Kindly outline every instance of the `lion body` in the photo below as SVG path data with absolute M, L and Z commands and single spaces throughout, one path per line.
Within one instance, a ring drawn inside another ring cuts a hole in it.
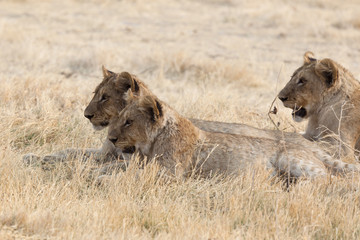
M 185 175 L 198 170 L 204 175 L 210 175 L 217 172 L 232 173 L 239 172 L 250 164 L 259 162 L 274 170 L 272 174 L 285 174 L 290 173 L 291 177 L 313 177 L 326 175 L 328 169 L 335 173 L 340 173 L 350 170 L 357 169 L 357 166 L 349 165 L 333 160 L 315 144 L 306 140 L 300 134 L 258 129 L 244 124 L 207 121 L 196 119 L 189 120 L 181 116 L 165 103 L 157 99 L 146 86 L 145 84 L 133 75 L 126 73 L 116 74 L 104 69 L 104 79 L 96 89 L 94 97 L 85 110 L 84 114 L 91 122 L 97 131 L 108 126 L 127 105 L 124 95 L 130 88 L 135 97 L 149 96 L 159 102 L 166 113 L 166 120 L 161 123 L 162 134 L 158 134 L 154 143 L 154 132 L 148 132 L 150 138 L 133 144 L 142 155 L 150 159 L 156 157 L 159 163 L 174 173 Z M 96 156 L 101 161 L 107 161 L 123 156 L 121 147 L 106 139 L 100 150 L 88 149 L 83 150 L 71 149 L 64 154 L 55 154 L 46 156 L 43 160 L 63 160 L 69 156 L 88 155 Z M 30 160 L 34 157 L 29 155 Z
M 300 121 L 304 119 L 308 119 L 306 130 L 303 136 L 310 140 L 318 141 L 322 140 L 330 143 L 329 152 L 335 156 L 341 158 L 354 156 L 354 150 L 359 148 L 357 145 L 360 135 L 360 83 L 354 78 L 352 74 L 339 64 L 330 59 L 317 60 L 310 57 L 310 53 L 306 53 L 304 57 L 305 59 L 303 66 L 296 70 L 291 79 L 279 94 L 279 98 L 283 101 L 285 107 L 294 109 L 293 115 L 296 121 Z
M 144 82 L 134 75 L 126 73 L 117 74 L 104 69 L 104 79 L 97 87 L 93 98 L 85 110 L 84 115 L 88 117 L 94 128 L 94 129 L 99 130 L 105 128 L 115 115 L 116 116 L 126 105 L 124 95 L 127 90 L 132 88 L 134 95 L 139 96 L 146 95 L 155 96 L 149 89 Z M 214 121 L 209 121 L 198 119 L 189 119 L 194 125 L 202 130 L 210 132 L 220 132 L 225 133 L 240 134 L 244 136 L 255 137 L 253 136 L 266 138 L 274 140 L 280 140 L 298 142 L 303 145 L 307 143 L 300 134 L 284 132 L 273 130 L 269 130 L 259 129 L 245 124 L 220 122 Z M 106 139 L 100 151 L 111 155 L 118 156 L 120 152 L 113 144 Z M 162 105 L 167 105 L 163 101 Z M 93 116 L 90 119 L 89 116 Z
M 286 142 L 279 139 L 256 136 L 247 136 L 235 134 L 202 131 L 167 105 L 163 105 L 150 95 L 133 99 L 110 125 L 108 138 L 119 148 L 123 150 L 127 149 L 131 146 L 135 146 L 137 152 L 148 159 L 154 159 L 174 175 L 187 176 L 197 173 L 203 176 L 210 176 L 217 173 L 226 174 L 235 174 L 243 171 L 251 165 L 258 163 L 270 168 L 274 175 L 287 175 L 295 179 L 303 177 L 310 178 L 328 175 L 327 169 L 332 169 L 332 171 L 338 173 L 349 170 L 358 170 L 357 166 L 334 161 L 331 157 L 311 142 L 305 147 L 290 141 Z

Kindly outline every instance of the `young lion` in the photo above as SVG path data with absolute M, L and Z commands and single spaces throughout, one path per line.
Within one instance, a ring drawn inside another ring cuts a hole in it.
M 132 92 L 135 94 L 140 94 L 140 87 L 141 89 L 141 93 L 147 93 L 147 88 L 144 83 L 136 78 L 136 76 L 132 75 L 127 72 L 123 72 L 119 74 L 114 73 L 108 70 L 104 66 L 102 67 L 103 75 L 103 80 L 96 88 L 92 99 L 84 111 L 84 116 L 90 120 L 95 130 L 101 130 L 106 128 L 112 118 L 120 111 L 124 108 L 126 103 L 123 99 L 124 94 L 128 89 L 132 87 Z M 122 153 L 119 149 L 115 148 L 113 144 L 106 139 L 101 149 L 67 149 L 42 157 L 42 163 L 62 161 L 69 158 L 74 158 L 87 159 L 91 157 L 100 162 L 105 162 L 114 160 L 118 158 L 123 158 Z M 40 157 L 33 154 L 27 154 L 23 156 L 23 161 L 27 163 L 36 162 L 40 160 Z
M 324 140 L 328 142 L 333 146 L 330 152 L 338 157 L 354 156 L 354 148 L 359 149 L 356 145 L 359 140 L 360 132 L 360 84 L 353 76 L 350 72 L 334 61 L 328 58 L 320 60 L 316 60 L 311 52 L 306 52 L 304 56 L 304 64 L 296 70 L 288 83 L 280 92 L 278 96 L 285 106 L 294 110 L 292 114 L 295 121 L 309 120 L 306 129 L 304 137 L 310 140 Z
M 104 80 L 96 87 L 94 96 L 85 110 L 84 114 L 90 121 L 95 129 L 98 130 L 105 128 L 113 118 L 115 116 L 125 107 L 126 103 L 124 99 L 124 94 L 128 89 L 132 89 L 133 94 L 137 96 L 147 95 L 154 96 L 147 86 L 139 79 L 134 75 L 124 72 L 120 73 L 120 74 L 112 72 L 103 67 Z M 301 144 L 302 146 L 307 145 L 309 141 L 304 140 L 302 136 L 296 133 L 291 133 L 269 130 L 260 129 L 243 124 L 211 121 L 207 121 L 199 119 L 189 119 L 193 124 L 199 128 L 206 131 L 240 134 L 250 136 L 262 137 L 277 140 L 283 139 L 283 140 Z M 118 155 L 120 151 L 117 151 L 113 144 L 106 140 L 104 143 L 101 151 L 104 152 L 110 153 L 110 155 Z
M 124 152 L 136 152 L 150 160 L 154 159 L 171 173 L 178 176 L 188 176 L 195 172 L 203 176 L 210 176 L 217 173 L 232 174 L 240 171 L 250 164 L 259 162 L 272 169 L 274 174 L 279 175 L 290 173 L 289 177 L 296 179 L 302 177 L 312 178 L 327 175 L 327 167 L 336 173 L 359 170 L 357 166 L 343 163 L 339 161 L 333 161 L 330 157 L 316 146 L 312 148 L 301 148 L 296 144 L 268 138 L 202 131 L 196 127 L 187 119 L 183 117 L 170 107 L 162 103 L 153 96 L 133 96 L 132 92 L 129 90 L 126 96 L 127 105 L 115 119 L 111 121 L 108 132 L 108 139 Z

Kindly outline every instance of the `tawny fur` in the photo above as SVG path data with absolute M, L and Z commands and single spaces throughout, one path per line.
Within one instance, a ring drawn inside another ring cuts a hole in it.
M 296 70 L 288 83 L 280 92 L 278 96 L 283 102 L 285 107 L 294 109 L 294 119 L 300 121 L 303 119 L 309 119 L 304 137 L 310 140 L 323 140 L 330 143 L 329 152 L 335 156 L 341 158 L 354 156 L 354 149 L 359 150 L 357 143 L 359 141 L 360 131 L 360 84 L 349 71 L 331 59 L 316 60 L 310 52 L 304 54 L 304 64 Z M 297 110 L 302 108 L 302 112 Z
M 208 132 L 200 130 L 189 121 L 167 105 L 160 102 L 152 96 L 133 97 L 130 90 L 127 98 L 128 104 L 109 126 L 108 137 L 117 147 L 123 150 L 135 145 L 137 153 L 150 159 L 155 159 L 162 166 L 175 175 L 180 176 L 187 176 L 195 173 L 204 176 L 210 176 L 217 173 L 228 174 L 236 174 L 255 163 L 263 164 L 272 170 L 276 175 L 287 173 L 293 178 L 305 177 L 310 178 L 328 175 L 328 168 L 334 173 L 340 173 L 359 170 L 358 166 L 332 160 L 330 156 L 316 146 L 301 148 L 296 144 L 259 136 L 247 136 L 216 132 Z
M 93 117 L 89 119 L 95 129 L 99 130 L 105 128 L 115 115 L 125 107 L 126 103 L 124 95 L 127 90 L 132 88 L 133 94 L 139 96 L 146 95 L 155 96 L 143 82 L 133 74 L 117 73 L 112 72 L 103 67 L 103 71 L 104 79 L 97 87 L 93 98 L 85 110 L 84 115 L 86 116 L 93 115 Z M 291 142 L 301 145 L 298 147 L 308 147 L 309 141 L 305 140 L 300 134 L 260 129 L 245 124 L 220 122 L 212 121 L 207 121 L 199 119 L 189 119 L 193 124 L 204 131 L 238 134 L 251 137 L 258 137 L 267 138 L 278 141 L 283 140 L 287 142 Z M 101 151 L 115 156 L 122 152 L 117 149 L 113 145 L 109 140 L 105 140 Z M 167 105 L 163 101 L 162 104 Z

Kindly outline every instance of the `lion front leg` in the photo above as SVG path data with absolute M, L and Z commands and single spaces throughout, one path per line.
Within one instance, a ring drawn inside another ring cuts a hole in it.
M 348 162 L 357 162 L 356 153 L 357 153 L 356 149 L 357 141 L 354 137 L 349 134 L 343 133 L 343 136 L 341 136 L 341 139 L 333 139 L 333 147 L 332 145 L 333 153 L 333 158 L 338 159 L 343 161 L 344 160 Z
M 23 155 L 22 160 L 25 165 L 29 166 L 37 164 L 41 159 L 41 157 L 37 155 L 32 153 L 28 153 L 28 154 Z
M 41 165 L 46 170 L 49 166 L 59 162 L 65 162 L 69 160 L 73 160 L 76 159 L 82 161 L 87 161 L 91 159 L 96 162 L 99 163 L 111 162 L 119 158 L 123 159 L 122 155 L 119 155 L 114 152 L 104 152 L 100 149 L 67 149 L 60 151 L 41 157 L 34 154 L 27 154 L 23 156 L 23 162 L 27 165 Z

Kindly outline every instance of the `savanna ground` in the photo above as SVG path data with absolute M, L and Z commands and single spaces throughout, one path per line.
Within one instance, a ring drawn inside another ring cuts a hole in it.
M 241 177 L 225 179 L 189 179 L 184 182 L 165 183 L 157 178 L 155 166 L 150 166 L 136 178 L 136 169 L 129 169 L 125 174 L 111 177 L 107 184 L 99 187 L 89 176 L 89 171 L 96 165 L 90 161 L 86 163 L 75 160 L 68 164 L 57 164 L 53 169 L 46 171 L 37 166 L 26 166 L 22 161 L 22 155 L 31 152 L 41 155 L 67 148 L 100 147 L 107 131 L 95 132 L 83 115 L 83 111 L 92 96 L 92 92 L 102 78 L 101 64 L 116 72 L 127 71 L 139 75 L 162 100 L 166 101 L 186 117 L 244 123 L 261 128 L 276 129 L 267 114 L 272 101 L 281 87 L 289 80 L 293 71 L 302 64 L 302 54 L 311 49 L 319 58 L 330 57 L 347 67 L 359 80 L 360 43 L 360 6 L 356 0 L 254 1 L 221 0 L 175 1 L 164 0 L 108 1 L 0 1 L 0 144 L 0 239 L 273 239 L 355 239 L 360 237 L 360 185 L 357 179 L 328 179 L 299 184 L 287 192 L 282 190 L 280 184 L 270 184 L 267 171 L 262 168 L 249 169 Z M 291 122 L 290 111 L 283 108 L 279 102 L 275 102 L 280 112 L 273 117 L 283 130 L 301 132 L 305 125 Z

